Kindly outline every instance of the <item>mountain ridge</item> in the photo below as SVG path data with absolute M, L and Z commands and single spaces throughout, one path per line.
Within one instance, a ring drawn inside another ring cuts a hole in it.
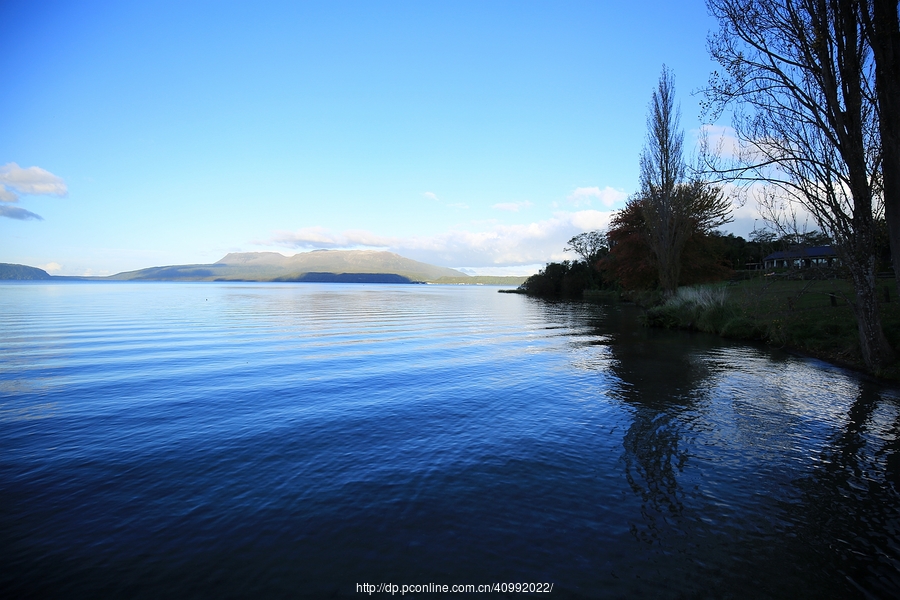
M 287 256 L 274 252 L 229 253 L 217 262 L 209 264 L 178 265 L 155 267 L 119 273 L 108 278 L 118 280 L 191 280 L 195 281 L 236 280 L 270 281 L 275 280 L 300 280 L 304 274 L 314 273 L 386 275 L 398 275 L 413 281 L 432 281 L 445 277 L 468 277 L 463 273 L 456 270 L 415 261 L 387 251 L 363 250 L 320 250 Z
M 51 275 L 42 269 L 25 265 L 6 263 L 0 263 L 0 279 L 5 280 L 46 280 L 53 279 Z
M 106 277 L 51 276 L 43 270 L 28 266 L 0 263 L 0 279 L 151 281 L 267 281 L 369 283 L 431 283 L 519 285 L 526 277 L 505 277 L 471 276 L 457 270 L 416 261 L 391 252 L 374 250 L 317 250 L 288 256 L 275 252 L 230 252 L 214 263 L 158 266 L 122 272 Z

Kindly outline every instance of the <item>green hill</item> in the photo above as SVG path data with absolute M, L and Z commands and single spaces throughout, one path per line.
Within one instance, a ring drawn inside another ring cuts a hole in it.
M 3 263 L 0 263 L 0 280 L 48 280 L 52 278 L 47 272 L 41 269 L 24 265 Z
M 120 273 L 109 277 L 116 280 L 199 281 L 302 281 L 321 280 L 328 275 L 343 275 L 342 279 L 328 279 L 332 281 L 348 281 L 389 282 L 398 281 L 395 275 L 412 282 L 431 282 L 442 278 L 467 279 L 467 275 L 456 270 L 419 262 L 385 251 L 351 250 L 319 250 L 288 256 L 272 252 L 246 253 L 230 253 L 214 264 L 179 265 L 156 267 Z M 367 277 L 347 277 L 351 274 L 363 275 Z
M 416 283 L 420 282 L 454 284 L 520 285 L 525 277 L 470 276 L 456 270 L 420 262 L 387 251 L 355 250 L 319 250 L 287 256 L 274 252 L 230 253 L 215 263 L 161 266 L 119 273 L 108 277 L 54 277 L 40 269 L 26 266 L 0 263 L 0 279 L 18 279 L 47 280 L 51 279 L 145 281 L 272 281 L 366 283 Z

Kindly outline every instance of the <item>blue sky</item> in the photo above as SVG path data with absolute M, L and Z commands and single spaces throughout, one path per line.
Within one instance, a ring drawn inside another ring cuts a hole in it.
M 664 63 L 674 71 L 689 148 L 700 126 L 698 94 L 714 67 L 706 51 L 706 35 L 715 25 L 702 2 L 189 2 L 54 2 L 4 0 L 0 5 L 0 186 L 0 261 L 40 266 L 56 274 L 106 274 L 158 265 L 213 262 L 234 251 L 276 251 L 288 254 L 318 248 L 385 248 L 418 260 L 481 273 L 530 273 L 548 261 L 562 259 L 566 239 L 581 231 L 599 228 L 637 186 L 639 153 L 645 137 L 647 105 Z M 753 225 L 747 212 L 729 230 L 745 235 Z

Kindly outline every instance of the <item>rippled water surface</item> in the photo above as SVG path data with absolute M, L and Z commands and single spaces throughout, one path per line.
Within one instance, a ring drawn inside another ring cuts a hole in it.
M 427 584 L 553 583 L 552 598 L 621 597 L 697 598 L 894 597 L 900 592 L 900 392 L 821 363 L 702 335 L 642 329 L 629 306 L 542 302 L 484 287 L 314 284 L 2 283 L 0 297 L 0 586 L 14 597 L 359 597 L 357 583 Z

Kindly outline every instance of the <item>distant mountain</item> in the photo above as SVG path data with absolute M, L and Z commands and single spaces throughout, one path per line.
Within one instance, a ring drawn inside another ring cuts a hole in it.
M 363 250 L 319 250 L 288 256 L 272 252 L 246 253 L 230 253 L 215 263 L 156 267 L 121 273 L 108 277 L 115 280 L 200 281 L 356 281 L 379 282 L 430 282 L 443 278 L 468 279 L 467 275 L 459 271 L 415 261 L 390 252 Z
M 287 256 L 272 252 L 244 253 L 230 253 L 214 264 L 178 265 L 155 267 L 119 273 L 108 277 L 66 277 L 52 276 L 40 269 L 23 265 L 0 263 L 0 279 L 64 280 L 131 280 L 154 281 L 286 281 L 364 283 L 406 283 L 427 282 L 431 283 L 520 285 L 525 277 L 504 277 L 470 276 L 456 270 L 415 261 L 390 252 L 358 250 L 318 250 Z
M 48 280 L 52 278 L 47 272 L 41 269 L 24 265 L 14 264 L 0 263 L 0 280 Z

